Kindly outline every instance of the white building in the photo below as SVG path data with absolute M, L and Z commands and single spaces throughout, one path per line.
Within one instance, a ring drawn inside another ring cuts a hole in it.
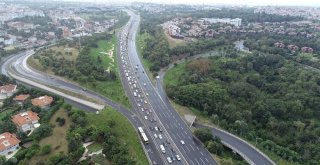
M 207 22 L 211 23 L 209 24 L 216 23 L 220 23 L 231 24 L 238 27 L 241 26 L 242 20 L 243 19 L 237 18 L 233 19 L 229 18 L 221 18 L 223 19 L 217 18 L 201 18 L 203 19 L 199 19 L 204 21 Z
M 0 134 L 0 155 L 6 156 L 12 153 L 21 147 L 19 147 L 20 140 L 18 139 L 17 138 L 15 134 L 12 134 L 8 132 L 7 132 Z
M 40 126 L 39 122 L 38 121 L 39 119 L 38 114 L 32 111 L 28 111 L 26 112 L 20 113 L 16 115 L 12 116 L 12 121 L 17 127 L 20 131 L 25 132 L 31 131 Z

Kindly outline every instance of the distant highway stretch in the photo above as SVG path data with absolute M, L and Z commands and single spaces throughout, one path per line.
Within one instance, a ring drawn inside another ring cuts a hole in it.
M 36 71 L 26 65 L 26 60 L 31 54 L 24 52 L 5 58 L 1 63 L 1 73 L 15 78 L 24 83 L 40 88 L 37 84 L 47 85 L 81 94 L 94 99 L 102 103 L 102 105 L 109 105 L 117 110 L 127 117 L 136 129 L 142 125 L 147 132 L 147 134 L 150 139 L 150 143 L 144 146 L 151 164 L 216 164 L 207 150 L 203 148 L 201 144 L 194 140 L 192 133 L 172 107 L 164 92 L 159 91 L 159 86 L 157 91 L 147 76 L 139 58 L 136 52 L 135 39 L 136 34 L 140 19 L 138 16 L 131 13 L 131 22 L 128 23 L 128 37 L 122 42 L 127 42 L 127 58 L 126 58 L 127 67 L 122 66 L 121 54 L 118 55 L 118 60 L 121 67 L 121 79 L 127 94 L 134 107 L 132 112 L 107 98 L 91 91 L 85 90 L 81 87 L 59 78 Z M 225 135 L 217 135 L 224 141 L 232 140 L 236 143 L 227 143 L 236 148 L 242 149 L 240 141 L 236 138 L 220 130 L 217 130 L 218 134 L 220 133 Z M 268 165 L 273 163 L 264 160 L 258 156 L 246 150 L 239 150 L 244 152 L 257 164 L 264 164 Z M 139 93 L 143 94 L 145 99 L 138 101 L 132 89 L 133 81 L 139 88 Z M 136 79 L 132 81 L 127 81 L 125 70 L 130 71 L 135 74 Z M 141 110 L 141 103 L 149 110 L 149 115 L 146 110 L 144 115 Z M 78 100 L 72 100 L 77 106 L 83 106 L 84 103 Z M 160 145 L 165 146 L 166 153 L 164 154 L 161 150 Z M 156 130 L 154 126 L 159 126 L 163 132 Z M 101 109 L 101 105 L 97 104 L 95 109 Z M 182 160 L 177 160 L 177 153 Z M 166 158 L 170 157 L 171 162 Z M 160 140 L 159 135 L 163 136 Z M 122 46 L 119 42 L 119 48 Z M 158 134 L 156 138 L 154 134 Z M 257 157 L 257 161 L 253 160 Z M 137 73 L 134 73 L 136 69 Z M 143 103 L 145 101 L 148 103 Z

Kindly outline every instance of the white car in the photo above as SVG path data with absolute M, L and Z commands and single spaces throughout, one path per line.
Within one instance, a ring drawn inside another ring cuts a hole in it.
M 146 96 L 149 96 L 148 92 L 147 94 L 146 92 Z
M 180 161 L 181 159 L 179 155 L 176 155 L 177 160 Z
M 146 86 L 146 83 L 144 83 L 144 86 Z
M 157 134 L 154 134 L 154 137 L 157 138 L 158 137 Z
M 171 165 L 172 161 L 170 157 L 167 157 L 167 160 Z
M 138 103 L 138 106 L 141 107 L 141 105 L 142 104 Z
M 141 111 L 144 112 L 144 110 L 145 109 L 141 108 Z
M 144 103 L 147 104 L 147 101 L 145 99 Z
M 155 130 L 158 131 L 159 130 L 158 127 L 155 127 Z
M 147 120 L 149 118 L 146 116 L 143 117 Z
M 158 137 L 160 138 L 158 139 L 162 139 L 162 135 L 160 133 Z
M 186 143 L 182 140 L 180 141 L 183 146 L 184 144 Z

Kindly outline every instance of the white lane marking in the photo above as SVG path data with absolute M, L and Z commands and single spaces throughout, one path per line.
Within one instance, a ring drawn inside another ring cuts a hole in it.
M 204 159 L 200 158 L 201 162 L 203 162 L 203 164 L 207 164 L 202 160 Z
M 194 148 L 191 144 L 190 146 L 193 150 L 194 151 L 196 150 Z
M 200 151 L 200 153 L 203 157 L 205 155 Z
M 205 158 L 208 163 L 210 161 L 206 158 Z
M 200 165 L 200 164 L 196 158 L 195 160 L 199 165 Z

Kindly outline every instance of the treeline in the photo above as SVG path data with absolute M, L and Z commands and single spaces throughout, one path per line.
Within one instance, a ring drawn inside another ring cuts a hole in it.
M 241 18 L 243 23 L 245 24 L 253 22 L 261 22 L 259 23 L 268 22 L 283 22 L 296 21 L 300 21 L 304 18 L 300 17 L 287 15 L 285 16 L 273 14 L 261 13 L 254 13 L 254 9 L 243 8 L 239 9 L 222 8 L 221 10 L 208 10 L 200 11 L 193 12 L 193 13 L 189 15 L 195 18 Z
M 175 60 L 192 56 L 198 54 L 213 50 L 219 47 L 223 49 L 230 48 L 232 43 L 232 39 L 226 39 L 224 35 L 215 39 L 201 39 L 193 43 L 182 46 L 178 46 L 174 48 L 169 49 L 168 43 L 163 33 L 159 27 L 155 33 L 155 35 L 150 37 L 145 40 L 146 44 L 142 52 L 142 56 L 150 61 L 152 65 L 150 69 L 151 71 L 156 72 L 162 68 L 167 66 L 171 62 L 175 61 Z
M 320 42 L 318 38 L 317 37 L 309 38 L 302 36 L 298 36 L 280 35 L 271 33 L 263 34 L 258 34 L 260 33 L 254 34 L 256 33 L 252 34 L 248 33 L 250 34 L 246 34 L 245 46 L 249 48 L 251 50 L 256 50 L 268 53 L 277 54 L 282 54 L 287 55 L 292 53 L 287 49 L 285 47 L 284 49 L 276 48 L 274 47 L 274 43 L 279 42 L 279 41 L 283 42 L 286 46 L 291 44 L 294 45 L 298 46 L 299 48 L 304 47 L 309 47 L 313 48 L 314 52 L 315 53 L 320 54 Z
M 180 104 L 197 108 L 210 118 L 216 124 L 251 141 L 257 141 L 259 146 L 267 149 L 284 159 L 294 162 L 304 164 L 320 164 L 320 146 L 315 144 L 320 143 L 319 139 L 320 133 L 318 117 L 320 113 L 319 109 L 320 105 L 320 74 L 303 68 L 296 64 L 286 60 L 280 55 L 258 53 L 254 53 L 243 57 L 211 57 L 211 59 L 202 59 L 189 62 L 182 73 L 176 77 L 178 84 L 167 86 L 166 89 L 168 96 Z

